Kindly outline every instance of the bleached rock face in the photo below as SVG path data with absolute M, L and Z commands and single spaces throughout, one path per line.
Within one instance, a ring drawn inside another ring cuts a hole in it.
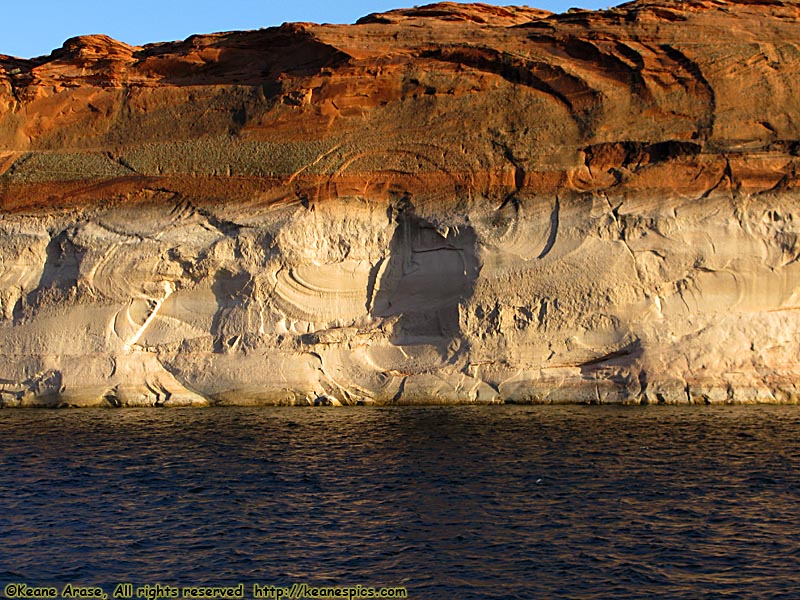
M 794 75 L 800 53 L 787 39 L 800 39 L 797 9 L 791 2 L 768 3 L 636 2 L 614 11 L 549 15 L 538 10 L 445 4 L 372 16 L 353 26 L 291 25 L 275 30 L 209 36 L 137 49 L 100 36 L 72 40 L 52 56 L 30 61 L 0 57 L 0 225 L 0 403 L 5 406 L 460 403 L 669 403 L 796 402 L 800 397 L 800 205 L 796 188 L 800 88 Z M 732 33 L 754 41 L 724 47 Z
M 623 402 L 790 401 L 795 398 L 796 358 L 800 349 L 800 271 L 797 211 L 774 200 L 671 202 L 646 209 L 632 202 L 613 207 L 599 197 L 561 201 L 543 209 L 539 200 L 486 209 L 481 201 L 451 217 L 427 214 L 404 202 L 392 207 L 353 197 L 317 206 L 203 211 L 182 200 L 137 207 L 133 223 L 128 208 L 96 209 L 45 220 L 7 216 L 2 223 L 3 255 L 18 257 L 3 264 L 2 372 L 4 405 L 107 404 L 303 403 L 326 396 L 343 402 Z

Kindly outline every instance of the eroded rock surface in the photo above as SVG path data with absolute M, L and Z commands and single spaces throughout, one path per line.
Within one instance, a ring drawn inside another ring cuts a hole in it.
M 133 47 L 100 35 L 74 38 L 49 56 L 29 60 L 0 56 L 0 397 L 3 406 L 166 405 L 232 403 L 330 404 L 440 402 L 796 402 L 800 396 L 800 209 L 797 171 L 800 152 L 800 5 L 790 0 L 638 0 L 607 11 L 554 14 L 527 8 L 445 3 L 367 16 L 355 25 L 289 24 L 259 31 L 194 36 L 184 41 Z

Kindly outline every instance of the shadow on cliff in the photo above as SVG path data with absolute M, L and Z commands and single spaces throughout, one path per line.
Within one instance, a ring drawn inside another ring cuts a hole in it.
M 427 343 L 445 346 L 460 334 L 459 306 L 462 301 L 472 296 L 481 265 L 476 256 L 476 234 L 471 226 L 439 227 L 414 213 L 407 201 L 398 211 L 395 217 L 398 224 L 390 244 L 390 252 L 385 267 L 379 266 L 374 274 L 371 313 L 374 317 L 389 318 L 396 317 L 391 340 L 396 345 Z
M 319 40 L 301 23 L 286 23 L 281 26 L 252 31 L 239 31 L 221 34 L 194 35 L 182 41 L 152 44 L 134 53 L 138 68 L 168 84 L 177 86 L 212 85 L 243 85 L 262 86 L 268 97 L 281 91 L 281 80 L 289 76 L 302 77 L 317 74 L 321 69 L 339 67 L 352 59 L 349 55 L 334 47 Z M 214 60 L 191 60 L 199 55 L 207 55 L 209 50 L 216 52 Z
M 42 304 L 49 303 L 55 303 L 70 298 L 75 298 L 78 294 L 78 282 L 81 264 L 85 254 L 85 250 L 77 246 L 71 239 L 68 231 L 64 230 L 51 238 L 46 248 L 44 266 L 37 286 L 15 305 L 13 317 L 16 325 L 36 312 Z
M 214 341 L 213 352 L 218 353 L 233 350 L 248 329 L 247 312 L 253 292 L 253 280 L 249 273 L 243 272 L 234 273 L 225 269 L 221 269 L 216 274 L 211 288 L 216 300 L 217 308 L 212 321 L 211 331 Z

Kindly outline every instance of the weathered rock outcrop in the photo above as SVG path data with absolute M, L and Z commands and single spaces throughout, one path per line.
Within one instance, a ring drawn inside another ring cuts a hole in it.
M 790 0 L 638 0 L 607 11 L 555 14 L 524 8 L 446 3 L 367 16 L 355 25 L 290 24 L 265 30 L 194 36 L 184 41 L 133 47 L 100 35 L 71 39 L 51 55 L 29 60 L 0 56 L 0 398 L 3 406 L 253 403 L 564 402 L 796 402 L 800 396 L 800 192 L 797 188 L 800 144 L 800 5 Z

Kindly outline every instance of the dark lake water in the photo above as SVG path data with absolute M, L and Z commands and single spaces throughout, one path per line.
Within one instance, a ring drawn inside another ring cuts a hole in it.
M 800 407 L 459 407 L 387 408 L 257 408 L 22 411 L 0 410 L 0 591 L 11 582 L 32 585 L 102 585 L 108 593 L 116 583 L 220 586 L 245 583 L 248 598 L 252 584 L 287 586 L 300 581 L 315 586 L 403 586 L 413 599 L 524 598 L 800 598 Z

